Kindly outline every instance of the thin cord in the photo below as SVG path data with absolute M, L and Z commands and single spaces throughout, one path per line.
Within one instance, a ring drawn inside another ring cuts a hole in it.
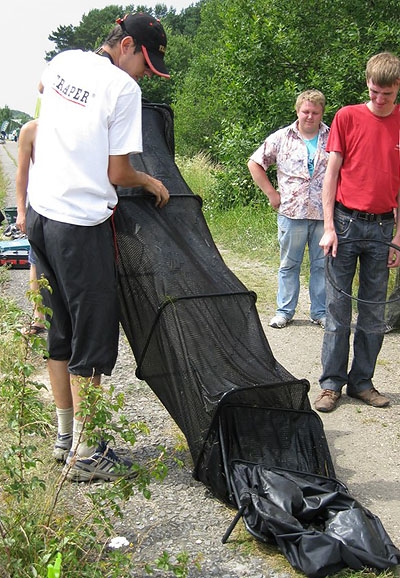
M 389 300 L 381 301 L 375 301 L 362 299 L 358 297 L 354 296 L 339 288 L 333 278 L 331 270 L 334 259 L 330 253 L 326 258 L 325 263 L 325 270 L 327 279 L 335 290 L 351 299 L 361 303 L 369 304 L 374 305 L 386 305 L 400 300 L 400 293 L 398 297 Z M 339 245 L 363 241 L 381 243 L 400 251 L 400 247 L 390 242 L 382 241 L 378 240 L 358 239 L 354 239 L 350 240 L 346 240 L 339 242 Z

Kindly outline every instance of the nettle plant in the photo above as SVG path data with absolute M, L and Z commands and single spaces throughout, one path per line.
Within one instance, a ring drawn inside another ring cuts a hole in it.
M 75 485 L 68 482 L 60 467 L 50 459 L 48 438 L 54 436 L 53 407 L 45 393 L 47 387 L 35 378 L 46 354 L 46 343 L 41 335 L 31 335 L 22 329 L 26 323 L 26 315 L 11 301 L 0 294 L 0 401 L 2 409 L 0 417 L 0 558 L 1 577 L 13 577 L 80 576 L 89 578 L 122 577 L 135 568 L 134 547 L 125 540 L 122 547 L 111 546 L 110 540 L 115 534 L 113 527 L 116 520 L 123 518 L 123 505 L 138 491 L 150 498 L 150 484 L 153 479 L 162 480 L 167 473 L 165 448 L 160 445 L 158 457 L 145 466 L 137 464 L 135 479 L 122 478 L 112 483 Z M 123 414 L 124 396 L 112 387 L 107 391 L 89 384 L 85 389 L 86 402 L 82 407 L 82 416 L 87 422 L 87 429 L 92 439 L 122 440 L 132 447 L 139 436 L 150 432 L 143 422 L 131 422 Z M 164 552 L 161 558 L 145 568 L 145 572 L 151 572 L 153 567 L 181 577 L 187 575 L 187 557 L 182 554 L 176 563 Z M 43 306 L 40 290 L 51 290 L 45 279 L 39 279 L 39 291 L 28 291 L 28 297 L 36 309 L 50 320 L 52 311 Z M 0 290 L 8 273 L 0 268 Z M 89 415 L 94 403 L 96 408 L 96 417 Z M 34 322 L 33 314 L 28 322 Z

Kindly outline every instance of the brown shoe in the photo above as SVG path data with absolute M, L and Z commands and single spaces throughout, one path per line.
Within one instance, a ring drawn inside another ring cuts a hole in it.
M 324 412 L 328 412 L 333 411 L 336 407 L 339 400 L 341 396 L 341 392 L 339 392 L 327 389 L 323 389 L 314 402 L 314 406 L 317 411 Z
M 384 396 L 379 393 L 374 387 L 370 389 L 359 392 L 352 394 L 348 394 L 350 397 L 358 399 L 371 406 L 381 408 L 386 407 L 390 404 L 390 400 Z

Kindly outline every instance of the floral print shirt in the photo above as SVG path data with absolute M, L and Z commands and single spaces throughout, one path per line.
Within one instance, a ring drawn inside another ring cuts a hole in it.
M 309 172 L 307 147 L 298 129 L 298 123 L 296 122 L 269 135 L 264 142 L 253 154 L 250 158 L 266 170 L 272 165 L 276 164 L 277 168 L 278 190 L 281 196 L 281 203 L 279 209 L 279 213 L 293 219 L 304 219 L 323 220 L 322 195 L 322 186 L 329 155 L 326 151 L 326 145 L 329 133 L 329 127 L 322 122 L 320 126 L 317 150 L 314 159 L 314 171 L 311 177 Z

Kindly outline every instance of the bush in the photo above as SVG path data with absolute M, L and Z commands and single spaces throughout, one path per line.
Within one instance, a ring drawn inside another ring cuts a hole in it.
M 0 345 L 2 352 L 0 363 L 0 400 L 2 411 L 0 422 L 0 481 L 1 491 L 0 514 L 0 574 L 1 578 L 47 576 L 53 569 L 58 553 L 62 555 L 62 574 L 90 578 L 119 577 L 135 567 L 131 545 L 123 551 L 114 551 L 107 547 L 115 520 L 123 517 L 122 505 L 138 490 L 150 498 L 149 486 L 151 479 L 163 479 L 167 473 L 164 448 L 159 447 L 159 456 L 147 467 L 137 465 L 135 479 L 122 478 L 112 483 L 85 486 L 85 491 L 77 492 L 76 486 L 66 483 L 66 474 L 57 472 L 58 467 L 49 465 L 43 441 L 53 430 L 50 407 L 42 395 L 45 385 L 34 380 L 36 367 L 46 352 L 45 341 L 41 336 L 25 334 L 21 329 L 27 317 L 9 300 L 0 296 Z M 86 392 L 87 398 L 96 401 L 96 419 L 90 422 L 93 436 L 103 431 L 108 439 L 116 437 L 134 445 L 137 433 L 148 432 L 146 424 L 130 422 L 120 413 L 124 403 L 123 394 L 116 395 L 112 388 L 107 392 L 89 386 Z M 50 313 L 41 305 L 40 293 L 34 297 L 42 313 Z M 83 411 L 85 420 L 90 414 L 90 408 L 94 406 L 90 402 Z M 40 280 L 42 288 L 46 281 Z

